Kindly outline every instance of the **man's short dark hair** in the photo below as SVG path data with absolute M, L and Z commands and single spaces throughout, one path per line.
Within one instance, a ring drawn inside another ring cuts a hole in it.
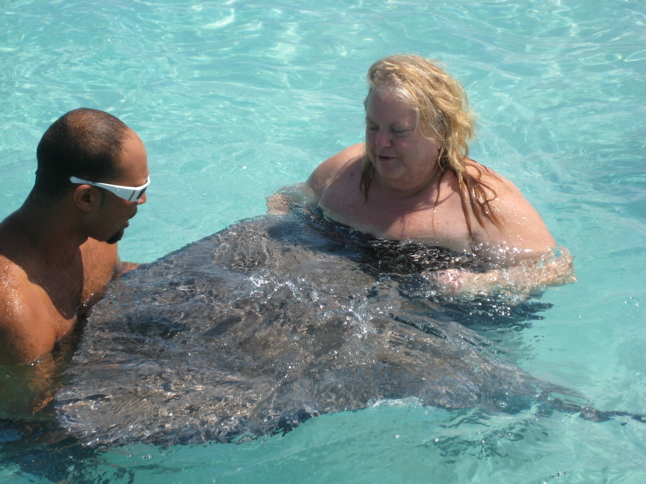
M 40 140 L 37 150 L 38 165 L 35 184 L 32 194 L 39 202 L 48 204 L 68 193 L 74 185 L 69 181 L 71 175 L 82 179 L 99 182 L 108 182 L 119 175 L 115 162 L 122 149 L 123 142 L 129 129 L 122 121 L 110 114 L 99 110 L 84 108 L 79 108 L 65 114 L 51 125 Z

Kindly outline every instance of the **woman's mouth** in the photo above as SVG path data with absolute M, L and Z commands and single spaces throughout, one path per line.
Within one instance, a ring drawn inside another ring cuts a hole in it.
M 390 162 L 396 158 L 391 156 L 377 155 L 377 159 L 381 162 L 384 163 Z

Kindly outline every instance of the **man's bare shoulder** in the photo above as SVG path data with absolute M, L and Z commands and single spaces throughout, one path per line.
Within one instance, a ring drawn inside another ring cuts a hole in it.
M 0 297 L 5 294 L 8 295 L 18 292 L 22 289 L 31 285 L 29 272 L 24 265 L 31 259 L 27 244 L 21 244 L 21 240 L 12 236 L 11 232 L 4 230 L 0 230 L 0 262 Z
M 55 329 L 51 323 L 52 318 L 48 311 L 48 305 L 42 300 L 43 296 L 42 291 L 38 291 L 38 286 L 33 283 L 22 267 L 0 254 L 0 364 L 11 364 L 31 361 L 51 349 L 56 339 Z
M 18 224 L 15 212 L 3 220 L 0 224 L 0 258 L 8 259 L 12 261 L 20 257 L 20 254 L 23 253 L 28 245 L 24 239 L 24 235 L 19 228 L 19 224 Z M 6 266 L 0 266 L 0 270 Z
M 10 221 L 5 220 L 0 226 L 0 330 L 0 364 L 11 364 L 28 362 L 50 351 L 58 339 L 65 336 L 74 326 L 79 312 L 90 307 L 102 296 L 107 285 L 115 274 L 118 258 L 116 245 L 89 239 L 80 246 L 81 258 L 74 257 L 68 262 L 52 266 L 45 261 L 33 245 L 28 242 Z M 81 260 L 82 267 L 74 267 Z M 60 284 L 64 280 L 68 283 Z
M 34 304 L 36 295 L 37 275 L 31 273 L 29 264 L 34 262 L 36 258 L 29 249 L 29 245 L 24 239 L 10 216 L 0 224 L 0 327 L 5 333 L 13 327 L 24 326 L 25 318 L 32 320 L 33 313 L 38 304 Z

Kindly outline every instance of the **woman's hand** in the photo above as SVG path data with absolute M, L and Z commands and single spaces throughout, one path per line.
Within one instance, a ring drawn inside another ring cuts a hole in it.
M 426 274 L 427 278 L 436 286 L 440 292 L 450 295 L 465 294 L 489 294 L 495 292 L 505 292 L 511 294 L 524 294 L 528 295 L 534 291 L 541 290 L 548 286 L 560 285 L 575 282 L 573 259 L 567 250 L 560 248 L 558 255 L 553 252 L 534 259 L 527 259 L 512 267 L 492 270 L 484 273 L 476 273 L 453 269 Z

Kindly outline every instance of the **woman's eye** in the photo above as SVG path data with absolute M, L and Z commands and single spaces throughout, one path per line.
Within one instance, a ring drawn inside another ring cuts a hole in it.
M 378 129 L 378 127 L 374 126 L 366 126 L 366 129 L 369 131 L 377 131 Z

